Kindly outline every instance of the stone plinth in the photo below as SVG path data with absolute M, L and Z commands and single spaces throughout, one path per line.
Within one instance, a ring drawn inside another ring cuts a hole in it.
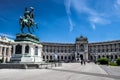
M 27 34 L 21 33 L 23 34 L 17 34 L 16 37 L 15 41 L 29 41 L 35 43 L 39 43 L 39 40 L 35 35 L 31 34 Z
M 13 54 L 11 60 L 11 62 L 13 62 L 16 63 L 14 62 L 21 63 L 37 63 L 42 62 L 42 46 L 39 42 L 39 39 L 35 36 L 31 34 L 17 34 L 16 36 L 15 43 L 13 45 Z

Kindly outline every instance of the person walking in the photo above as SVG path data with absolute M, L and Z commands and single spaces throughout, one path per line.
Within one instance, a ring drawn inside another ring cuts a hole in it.
M 83 65 L 83 60 L 81 60 L 81 65 Z
M 86 65 L 86 61 L 84 59 L 83 61 L 84 65 Z

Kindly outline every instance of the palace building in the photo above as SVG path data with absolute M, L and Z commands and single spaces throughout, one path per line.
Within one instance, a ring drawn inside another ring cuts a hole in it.
M 87 38 L 82 36 L 81 36 L 77 38 L 76 37 L 75 43 L 54 43 L 46 42 L 42 42 L 38 43 L 41 45 L 42 43 L 42 55 L 43 61 L 49 61 L 47 62 L 58 60 L 56 61 L 71 62 L 75 62 L 80 60 L 84 60 L 83 59 L 87 61 L 95 61 L 99 58 L 105 57 L 112 61 L 113 60 L 118 59 L 116 58 L 120 57 L 120 40 L 110 41 L 103 42 L 89 43 Z M 0 58 L 2 61 L 3 62 L 9 62 L 12 54 L 15 54 L 16 51 L 13 50 L 16 46 L 13 44 L 17 43 L 4 37 L 1 37 L 0 40 Z M 26 52 L 21 53 L 23 54 Z M 24 48 L 26 47 L 25 45 Z M 35 49 L 34 47 L 33 49 Z
M 113 41 L 99 42 L 93 43 L 89 43 L 87 38 L 82 36 L 81 35 L 78 39 L 77 37 L 75 43 L 70 44 L 68 43 L 42 43 L 43 47 L 43 53 L 42 51 L 43 55 L 42 53 L 43 57 L 43 60 L 48 61 L 54 60 L 55 58 L 54 59 L 54 54 L 57 54 L 57 59 L 60 61 L 70 62 L 82 60 L 84 59 L 85 60 L 95 61 L 96 60 L 99 58 L 105 57 L 111 59 L 109 60 L 114 60 L 118 58 L 119 56 L 120 58 L 120 40 Z
M 12 47 L 12 42 L 14 42 L 14 41 L 9 39 L 4 36 L 1 36 L 0 39 L 0 60 L 3 62 L 9 62 L 11 57 Z

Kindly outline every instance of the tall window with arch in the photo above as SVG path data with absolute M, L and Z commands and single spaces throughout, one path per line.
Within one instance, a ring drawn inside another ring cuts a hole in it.
M 22 52 L 22 46 L 19 44 L 18 44 L 15 49 L 15 54 L 21 54 Z
M 29 53 L 29 46 L 27 44 L 25 47 L 25 53 Z
M 80 52 L 83 52 L 84 50 L 84 45 L 82 43 L 80 46 Z

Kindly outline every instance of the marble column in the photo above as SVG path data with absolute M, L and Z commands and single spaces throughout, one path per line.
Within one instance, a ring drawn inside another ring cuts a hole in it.
M 44 57 L 44 61 L 47 61 L 46 56 L 45 54 Z
M 2 59 L 2 45 L 0 48 L 0 59 Z
M 22 55 L 26 54 L 25 53 L 25 45 L 22 45 Z
M 115 55 L 113 53 L 113 60 L 115 60 Z
M 31 54 L 31 46 L 29 44 L 29 54 Z
M 117 58 L 119 58 L 119 55 L 117 55 Z
M 11 46 L 10 48 L 9 46 L 8 50 L 7 54 L 8 52 L 7 58 L 7 62 L 9 62 L 11 57 Z
M 4 47 L 3 58 L 3 63 L 7 62 L 6 61 L 6 47 Z
M 2 47 L 0 47 L 0 56 L 2 56 Z
M 59 61 L 61 61 L 61 55 L 59 55 Z
M 16 45 L 13 45 L 13 53 L 11 54 L 15 54 L 15 51 Z
M 109 60 L 111 61 L 111 53 L 109 56 Z

